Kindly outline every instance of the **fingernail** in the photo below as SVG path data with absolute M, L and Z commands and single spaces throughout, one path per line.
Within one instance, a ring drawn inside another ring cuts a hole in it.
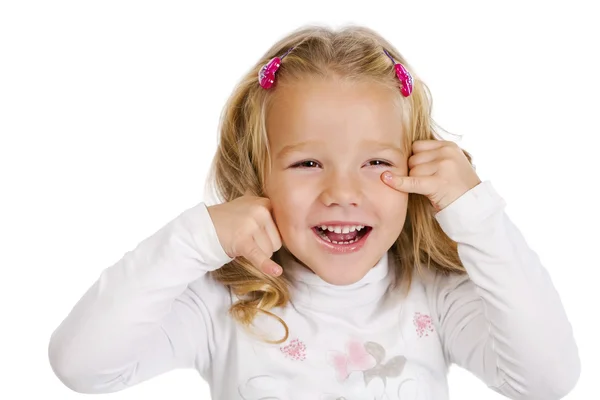
M 271 274 L 276 276 L 280 275 L 281 271 L 281 268 L 277 267 L 273 267 L 271 270 Z
M 384 177 L 383 175 L 384 180 L 389 181 L 391 181 L 393 177 L 391 173 L 389 172 L 384 172 Z

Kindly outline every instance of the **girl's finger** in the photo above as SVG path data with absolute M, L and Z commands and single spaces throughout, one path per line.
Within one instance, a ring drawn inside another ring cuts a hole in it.
M 418 165 L 434 161 L 444 156 L 440 153 L 438 149 L 429 150 L 417 153 L 408 158 L 408 168 L 411 169 Z
M 399 176 L 387 171 L 382 174 L 382 181 L 392 188 L 399 191 L 407 193 L 415 193 L 427 196 L 428 195 L 435 192 L 436 184 L 436 178 L 432 176 L 421 176 L 417 177 L 411 176 Z
M 254 266 L 266 274 L 274 276 L 279 276 L 283 271 L 281 267 L 271 259 L 269 253 L 266 253 L 255 243 L 249 246 L 247 250 L 243 256 Z
M 418 140 L 413 142 L 411 146 L 413 154 L 414 154 L 426 151 L 438 149 L 445 146 L 449 145 L 448 141 L 438 140 Z
M 280 249 L 282 245 L 280 235 L 275 223 L 274 218 L 272 214 L 272 206 L 269 199 L 265 199 L 264 208 L 266 212 L 264 212 L 257 216 L 257 222 L 259 226 L 264 232 L 264 234 L 268 237 L 271 244 L 270 251 L 274 252 Z
M 273 254 L 273 246 L 269 237 L 263 229 L 259 228 L 252 236 L 256 244 L 262 251 L 264 253 L 270 256 Z
M 440 167 L 440 163 L 436 161 L 424 163 L 416 166 L 409 171 L 409 177 L 422 177 L 431 176 L 438 172 Z
M 282 247 L 282 240 L 279 232 L 273 220 L 270 220 L 265 224 L 264 229 L 266 234 L 270 240 L 272 247 L 274 253 Z

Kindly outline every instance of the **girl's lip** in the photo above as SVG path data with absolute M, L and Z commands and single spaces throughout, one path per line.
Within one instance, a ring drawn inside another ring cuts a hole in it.
M 362 235 L 359 240 L 355 242 L 347 244 L 336 244 L 327 241 L 322 238 L 317 231 L 317 227 L 310 230 L 312 230 L 317 240 L 326 250 L 328 252 L 332 254 L 346 254 L 356 252 L 360 250 L 364 246 L 366 241 L 373 229 L 368 227 L 363 237 Z

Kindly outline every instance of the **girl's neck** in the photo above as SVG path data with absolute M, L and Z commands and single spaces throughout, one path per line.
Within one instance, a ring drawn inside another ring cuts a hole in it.
M 291 283 L 290 293 L 292 303 L 307 306 L 311 308 L 327 309 L 344 308 L 363 305 L 374 302 L 383 296 L 394 280 L 393 275 L 394 268 L 389 265 L 389 258 L 387 252 L 378 262 L 361 280 L 352 284 L 343 286 L 334 285 L 325 281 L 299 260 L 286 249 L 282 248 L 276 255 L 275 260 L 283 267 L 285 276 Z

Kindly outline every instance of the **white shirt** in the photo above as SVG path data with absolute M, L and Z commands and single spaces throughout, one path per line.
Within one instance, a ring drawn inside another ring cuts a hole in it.
M 250 333 L 234 321 L 227 311 L 236 299 L 207 273 L 232 260 L 223 251 L 204 202 L 183 212 L 104 271 L 53 334 L 49 346 L 50 361 L 55 374 L 70 389 L 84 393 L 107 393 L 121 390 L 173 369 L 195 368 L 210 385 L 214 400 L 242 399 L 359 399 L 448 400 L 447 368 L 454 363 L 472 372 L 492 389 L 512 399 L 561 399 L 574 387 L 580 375 L 580 359 L 570 323 L 548 273 L 504 211 L 505 202 L 486 180 L 437 214 L 436 219 L 449 237 L 458 243 L 459 254 L 468 274 L 446 276 L 430 271 L 422 276 L 416 274 L 408 296 L 393 287 L 395 263 L 387 254 L 357 283 L 343 287 L 331 285 L 283 254 L 282 266 L 292 282 L 290 304 L 285 308 L 271 310 L 289 326 L 289 338 L 284 344 L 268 344 L 256 334 L 265 333 L 270 340 L 283 337 L 283 326 L 273 318 L 259 313 Z

